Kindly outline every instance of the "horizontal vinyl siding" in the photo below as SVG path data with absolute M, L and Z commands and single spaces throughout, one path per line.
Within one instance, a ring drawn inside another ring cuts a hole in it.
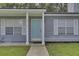
M 72 12 L 79 12 L 79 3 L 74 3 L 74 11 Z
M 23 22 L 22 27 L 22 35 L 26 35 L 26 19 L 23 19 L 22 22 Z
M 4 35 L 6 36 L 2 36 L 2 40 L 0 41 L 7 42 L 26 42 L 26 36 L 24 35 L 20 35 L 22 36 L 18 35 L 14 36 L 10 35 Z
M 78 21 L 78 35 L 79 33 L 79 19 Z
M 1 19 L 0 21 L 0 37 L 1 35 Z
M 71 17 L 73 16 L 45 16 L 45 41 L 49 41 L 54 42 L 52 41 L 56 42 L 54 41 L 58 42 L 57 41 L 59 42 L 64 41 L 70 41 L 68 42 L 73 41 L 79 41 L 79 17 L 77 16 Z M 58 35 L 54 35 L 54 24 L 53 26 L 54 22 L 55 19 L 64 19 L 62 20 L 67 19 L 78 19 L 78 35 L 67 36 L 61 35 L 63 36 Z
M 45 41 L 52 42 L 73 42 L 74 41 L 79 42 L 79 36 L 51 36 L 53 37 L 45 38 Z
M 53 23 L 53 18 L 51 17 L 45 17 L 45 37 L 52 36 L 53 34 L 53 25 L 52 27 Z

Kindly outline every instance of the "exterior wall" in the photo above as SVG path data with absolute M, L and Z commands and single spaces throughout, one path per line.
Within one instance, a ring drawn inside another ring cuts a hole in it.
M 56 42 L 57 41 L 61 41 L 59 42 L 64 41 L 79 41 L 79 23 L 79 17 L 77 16 L 45 16 L 45 41 Z M 25 18 L 18 18 L 20 17 L 16 18 L 15 17 L 11 18 L 6 18 L 4 17 L 0 19 L 1 23 L 0 22 L 1 27 L 0 25 L 1 28 L 0 31 L 1 29 L 0 42 L 26 42 L 26 22 Z M 78 34 L 78 35 L 74 35 L 70 36 L 69 35 L 67 36 L 61 35 L 63 36 L 58 35 L 57 30 L 56 32 L 57 28 L 56 27 L 58 26 L 53 24 L 57 22 L 54 20 L 59 20 L 60 19 L 64 19 L 62 20 L 67 19 L 75 19 L 75 23 L 75 26 L 73 27 L 77 28 L 76 25 L 76 24 L 78 24 L 78 30 L 78 32 L 76 28 L 75 33 L 76 34 Z M 5 28 L 6 26 L 11 27 L 13 26 L 18 27 L 22 26 L 22 35 L 6 35 L 5 32 Z M 30 37 L 31 39 L 30 34 L 31 36 L 31 32 L 30 29 L 32 28 L 29 27 L 29 39 Z M 29 17 L 29 26 L 30 26 L 30 25 L 31 21 L 30 23 L 31 19 Z M 41 18 L 39 17 L 34 17 L 35 18 Z M 76 19 L 78 19 L 78 21 L 76 21 Z M 77 22 L 78 22 L 78 23 L 76 23 Z M 19 25 L 19 23 L 20 23 L 20 24 Z M 21 26 L 21 24 L 22 24 L 22 25 Z M 30 39 L 29 40 L 30 42 Z M 32 17 L 32 18 L 33 18 L 33 17 Z
M 79 17 L 77 16 L 45 16 L 45 41 L 55 42 L 58 41 L 62 42 L 63 41 L 79 41 L 79 21 Z M 74 19 L 75 22 L 74 27 L 75 28 L 77 29 L 73 30 L 75 31 L 74 34 L 75 35 L 58 35 L 56 31 L 58 29 L 55 29 L 57 25 L 54 25 L 55 21 L 54 23 L 54 20 L 58 19 L 59 20 L 60 19 L 64 19 L 62 20 L 67 19 Z M 76 24 L 78 25 L 78 26 L 77 28 Z M 76 21 L 77 18 L 78 21 Z M 77 30 L 78 30 L 78 31 L 77 32 Z M 77 34 L 77 35 L 76 36 L 76 34 Z M 78 22 L 78 23 L 77 23 L 77 22 Z
M 24 17 L 21 18 L 17 17 L 19 18 L 12 17 L 14 18 L 9 17 L 11 18 L 4 18 L 6 17 L 0 19 L 1 23 L 1 27 L 0 25 L 1 28 L 1 31 L 0 42 L 19 42 L 17 43 L 22 42 L 26 42 L 26 21 Z M 5 27 L 22 27 L 22 30 L 21 35 L 6 35 L 6 34 L 5 30 L 6 31 Z
M 6 42 L 11 43 L 11 42 L 18 43 L 26 43 L 26 35 L 23 35 L 19 36 L 21 35 L 17 36 L 19 35 L 14 36 L 10 35 L 2 35 L 1 38 L 0 42 L 3 42 L 8 43 Z
M 69 3 L 68 6 L 68 12 L 79 12 L 79 3 Z
M 79 42 L 79 36 L 54 36 L 47 38 L 49 37 L 46 38 L 45 36 L 45 41 L 50 42 Z
M 79 12 L 79 3 L 75 3 L 74 6 L 74 12 Z
M 44 16 L 42 17 L 42 16 L 42 13 L 44 15 L 44 13 L 46 10 L 44 9 L 10 9 L 12 10 L 8 9 L 0 9 L 0 13 L 1 27 L 1 31 L 0 42 L 11 42 L 9 43 L 14 42 L 24 42 L 28 45 L 30 40 L 29 39 L 30 35 L 29 28 L 30 30 L 29 26 L 30 22 L 29 21 L 29 17 L 32 16 L 38 17 L 39 15 L 41 17 L 43 18 L 43 20 L 44 20 L 44 18 Z M 18 30 L 22 27 L 22 32 L 21 33 L 23 34 L 17 35 L 18 34 L 20 30 Z M 43 39 L 42 42 L 45 42 L 43 41 L 44 39 L 44 30 L 43 30 L 42 34 L 43 34 L 42 39 Z M 21 18 L 21 17 L 25 17 L 26 18 Z M 43 21 L 43 23 L 44 25 L 44 23 L 45 22 Z M 43 27 L 45 26 L 42 27 L 43 29 L 45 29 Z M 17 28 L 18 26 L 19 28 L 19 29 Z M 14 30 L 15 32 L 13 32 Z M 15 34 L 16 33 L 16 36 Z
M 53 36 L 54 31 L 52 30 L 54 30 L 54 26 L 52 26 L 53 24 L 53 17 L 47 17 L 49 16 L 46 17 L 45 15 L 45 37 Z
M 73 3 L 69 3 L 68 5 L 67 3 L 67 8 L 68 12 L 74 12 L 74 4 Z

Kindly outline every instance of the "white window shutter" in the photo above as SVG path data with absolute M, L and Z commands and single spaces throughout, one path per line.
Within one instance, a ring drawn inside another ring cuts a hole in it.
M 5 35 L 5 19 L 1 19 L 1 35 Z
M 74 19 L 74 35 L 78 35 L 78 19 Z
M 22 23 L 23 21 L 22 26 L 22 35 L 26 35 L 26 20 L 24 19 L 22 19 Z
M 58 35 L 58 19 L 54 19 L 54 35 Z

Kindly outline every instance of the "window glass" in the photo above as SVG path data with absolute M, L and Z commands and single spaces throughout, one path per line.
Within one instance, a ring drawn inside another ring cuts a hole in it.
M 74 21 L 71 19 L 62 19 L 58 20 L 58 35 L 74 35 Z
M 14 35 L 21 35 L 22 29 L 21 27 L 14 27 Z
M 13 27 L 6 27 L 6 35 L 13 35 Z
M 65 27 L 58 27 L 58 35 L 65 35 Z
M 63 19 L 59 19 L 58 22 L 58 27 L 65 27 L 65 20 Z
M 67 19 L 66 22 L 66 27 L 73 27 L 74 25 L 74 21 L 71 19 Z
M 67 29 L 67 35 L 74 35 L 74 32 L 73 27 L 69 27 L 65 28 Z

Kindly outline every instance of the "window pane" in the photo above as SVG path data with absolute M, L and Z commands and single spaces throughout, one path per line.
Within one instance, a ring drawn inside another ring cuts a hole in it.
M 21 27 L 14 27 L 14 35 L 21 35 L 22 29 Z
M 6 35 L 13 35 L 13 27 L 6 27 Z
M 65 35 L 65 27 L 58 27 L 58 35 Z
M 74 21 L 72 19 L 68 19 L 66 20 L 67 26 L 68 27 L 73 27 L 74 25 Z
M 58 27 L 65 27 L 65 19 L 59 19 L 58 22 Z
M 67 27 L 67 35 L 74 35 L 74 31 L 73 27 Z

